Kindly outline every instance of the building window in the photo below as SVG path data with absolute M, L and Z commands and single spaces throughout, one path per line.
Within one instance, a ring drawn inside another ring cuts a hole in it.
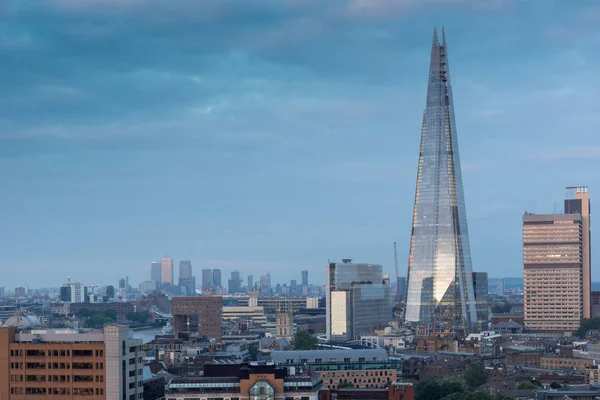
M 274 389 L 270 386 L 268 382 L 262 380 L 255 383 L 251 388 L 249 392 L 250 400 L 274 400 L 274 396 L 275 394 Z

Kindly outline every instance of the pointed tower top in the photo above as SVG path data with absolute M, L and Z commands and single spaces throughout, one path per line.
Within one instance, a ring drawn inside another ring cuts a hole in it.
M 446 47 L 446 40 L 444 27 L 443 26 L 441 31 L 442 33 L 442 46 L 445 47 Z
M 439 41 L 437 27 L 434 27 L 433 34 L 433 42 L 434 46 L 435 44 L 439 45 Z

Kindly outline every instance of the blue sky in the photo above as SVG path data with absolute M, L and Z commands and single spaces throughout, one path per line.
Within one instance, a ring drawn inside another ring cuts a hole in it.
M 226 278 L 233 268 L 256 276 L 270 270 L 274 281 L 300 279 L 300 270 L 309 269 L 312 282 L 323 283 L 326 260 L 345 258 L 380 263 L 393 274 L 392 242 L 397 240 L 402 276 L 406 271 L 422 111 L 424 106 L 433 26 L 446 26 L 474 269 L 496 276 L 521 276 L 521 216 L 523 212 L 551 212 L 561 207 L 566 185 L 589 185 L 592 202 L 600 196 L 600 101 L 598 97 L 600 45 L 600 4 L 594 1 L 510 0 L 258 0 L 181 1 L 159 0 L 5 0 L 0 3 L 0 265 L 3 285 L 58 286 L 68 275 L 87 284 L 115 284 L 124 273 L 135 283 L 149 278 L 150 261 L 168 254 L 176 260 L 191 259 L 197 276 L 201 268 L 221 267 Z

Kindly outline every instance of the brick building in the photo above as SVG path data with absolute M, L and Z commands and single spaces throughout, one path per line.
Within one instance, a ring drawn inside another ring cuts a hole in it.
M 173 320 L 173 331 L 177 337 L 182 332 L 197 332 L 201 335 L 213 338 L 220 343 L 222 339 L 222 316 L 223 312 L 222 297 L 218 296 L 194 296 L 192 297 L 175 297 L 172 299 L 171 312 Z
M 319 400 L 331 400 L 335 399 L 342 400 L 372 400 L 414 400 L 414 387 L 410 384 L 397 384 L 395 385 L 391 385 L 387 388 L 375 389 L 356 389 L 352 388 L 331 390 L 332 389 L 325 389 L 320 391 L 319 396 Z

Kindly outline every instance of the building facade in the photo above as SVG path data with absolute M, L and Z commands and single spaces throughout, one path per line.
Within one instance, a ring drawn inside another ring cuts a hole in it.
M 349 341 L 359 339 L 361 335 L 365 335 L 376 329 L 384 328 L 393 319 L 392 310 L 392 291 L 388 276 L 382 275 L 382 266 L 374 264 L 358 264 L 349 259 L 345 259 L 340 263 L 329 263 L 326 268 L 326 329 L 327 339 L 333 341 Z
M 212 269 L 203 269 L 202 272 L 202 291 L 205 291 L 211 289 L 212 285 L 213 276 L 212 275 Z
M 223 311 L 222 298 L 219 296 L 197 296 L 195 297 L 174 297 L 172 300 L 172 318 L 173 332 L 177 335 L 183 332 L 196 332 L 207 337 L 215 339 L 217 343 L 220 343 L 222 338 L 222 319 Z
M 392 383 L 398 382 L 402 376 L 402 361 L 398 359 L 390 359 L 385 349 L 354 349 L 352 350 L 273 350 L 272 355 L 273 362 L 279 366 L 301 370 L 308 368 L 319 373 L 323 381 L 323 387 L 329 389 L 336 389 L 341 385 L 351 385 L 356 388 L 380 388 L 387 387 Z
M 302 279 L 302 286 L 308 286 L 308 272 L 307 270 L 303 270 L 301 273 Z
M 489 329 L 489 318 L 488 295 L 488 274 L 485 272 L 474 272 L 472 273 L 477 320 L 477 327 L 479 331 L 484 331 Z
M 161 262 L 157 261 L 151 261 L 151 280 L 157 282 L 157 284 L 160 284 L 162 279 L 161 278 Z
M 131 339 L 128 327 L 118 326 L 106 326 L 104 330 L 82 333 L 70 330 L 50 331 L 45 330 L 16 332 L 15 328 L 0 328 L 0 398 L 9 400 L 14 399 L 47 398 L 57 399 L 130 400 L 138 400 L 143 398 L 143 353 L 141 349 L 142 339 Z
M 408 266 L 407 280 L 408 284 L 404 310 L 406 321 L 425 325 L 431 329 L 441 331 L 450 330 L 470 332 L 476 329 L 477 318 L 472 277 L 471 258 L 457 135 L 445 37 L 443 30 L 441 44 L 436 29 L 433 38 L 426 105 L 423 118 Z
M 537 331 L 572 331 L 577 329 L 583 316 L 583 264 L 582 219 L 580 214 L 557 214 L 535 215 L 527 213 L 523 217 L 523 254 L 524 276 L 524 325 L 526 329 Z
M 185 261 L 180 261 L 179 270 L 178 286 L 180 287 L 186 296 L 194 296 L 196 293 L 196 281 L 193 275 L 192 270 L 192 266 L 191 261 L 183 260 Z
M 221 270 L 219 269 L 213 269 L 212 276 L 212 284 L 214 288 L 217 288 L 222 287 L 222 277 Z
M 283 399 L 306 400 L 318 400 L 319 392 L 322 386 L 321 381 L 316 374 L 303 374 L 291 373 L 283 368 L 277 368 L 271 363 L 262 363 L 255 362 L 248 364 L 204 364 L 203 376 L 182 378 L 175 378 L 167 386 L 167 398 L 174 400 L 197 399 L 253 399 L 260 400 Z
M 168 284 L 173 285 L 174 283 L 174 268 L 173 259 L 166 257 L 161 260 L 161 284 L 164 285 Z
M 564 200 L 564 214 L 577 214 L 581 215 L 581 229 L 582 233 L 581 237 L 582 253 L 582 281 L 583 303 L 583 318 L 591 318 L 591 235 L 590 214 L 590 200 L 587 186 L 573 186 L 566 188 L 568 192 L 568 198 Z

